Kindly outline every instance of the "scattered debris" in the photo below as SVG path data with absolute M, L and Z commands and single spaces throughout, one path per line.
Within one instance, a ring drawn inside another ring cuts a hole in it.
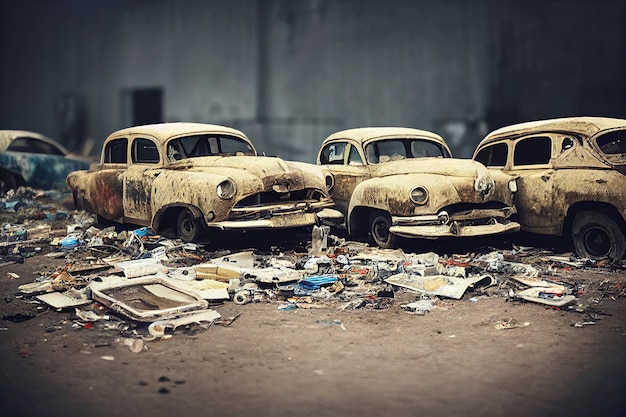
M 135 320 L 144 322 L 162 319 L 169 319 L 188 312 L 205 309 L 208 305 L 206 301 L 196 294 L 177 287 L 171 282 L 165 279 L 157 277 L 145 277 L 133 279 L 124 279 L 114 278 L 92 283 L 88 288 L 92 299 L 120 314 Z
M 396 286 L 402 287 L 419 292 L 424 294 L 442 296 L 456 299 L 460 299 L 469 287 L 487 286 L 494 285 L 497 281 L 490 275 L 482 275 L 466 278 L 460 278 L 442 275 L 424 276 L 402 273 L 388 277 L 385 281 Z
M 6 267 L 37 255 L 66 260 L 62 266 L 40 271 L 34 281 L 17 286 L 17 294 L 5 294 L 2 300 L 2 318 L 13 321 L 27 320 L 50 309 L 74 312 L 67 324 L 76 329 L 100 329 L 115 332 L 116 337 L 97 346 L 120 345 L 138 353 L 148 348 L 145 342 L 171 337 L 177 333 L 204 331 L 215 325 L 230 326 L 240 316 L 239 312 L 224 318 L 213 307 L 225 304 L 242 305 L 261 302 L 274 303 L 284 312 L 318 308 L 344 310 L 397 308 L 415 315 L 423 315 L 436 309 L 454 308 L 447 300 L 465 300 L 472 302 L 498 296 L 505 302 L 536 303 L 584 316 L 572 326 L 581 327 L 596 324 L 603 316 L 602 304 L 626 296 L 625 286 L 607 279 L 596 283 L 570 281 L 571 269 L 591 268 L 609 274 L 620 266 L 598 260 L 578 259 L 570 254 L 557 254 L 528 247 L 514 247 L 510 250 L 479 249 L 472 253 L 441 255 L 433 252 L 407 253 L 399 249 L 384 249 L 338 238 L 325 227 L 314 227 L 310 247 L 287 250 L 277 246 L 265 251 L 253 250 L 209 252 L 208 246 L 159 236 L 152 228 L 128 229 L 97 224 L 95 217 L 83 211 L 66 211 L 62 207 L 64 197 L 57 194 L 46 197 L 35 191 L 19 189 L 19 206 L 5 197 L 1 214 L 0 264 Z M 508 318 L 497 323 L 495 329 L 510 329 L 530 325 Z M 346 328 L 340 320 L 319 320 L 318 326 Z M 8 270 L 3 276 L 11 280 L 25 278 Z M 64 326 L 57 323 L 48 326 L 46 331 L 58 331 Z M 84 353 L 93 353 L 94 345 L 83 348 Z M 20 216 L 28 208 L 30 216 Z
M 510 318 L 503 320 L 495 325 L 495 328 L 499 330 L 511 329 L 521 327 L 525 327 L 530 326 L 530 322 L 526 322 L 519 324 L 516 319 Z

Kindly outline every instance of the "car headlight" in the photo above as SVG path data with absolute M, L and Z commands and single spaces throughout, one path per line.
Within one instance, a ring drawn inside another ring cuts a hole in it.
M 227 200 L 233 198 L 236 192 L 235 183 L 230 179 L 226 179 L 220 183 L 217 187 L 216 191 L 219 198 Z
M 517 192 L 517 183 L 515 179 L 511 180 L 510 180 L 508 184 L 509 186 L 509 190 L 514 193 Z
M 426 203 L 428 199 L 428 192 L 425 187 L 419 186 L 414 188 L 413 188 L 410 193 L 410 197 L 411 201 L 415 203 L 415 204 L 422 205 Z
M 490 194 L 494 188 L 494 181 L 490 176 L 486 175 L 479 175 L 475 183 L 475 190 L 479 192 L 481 195 L 485 196 Z

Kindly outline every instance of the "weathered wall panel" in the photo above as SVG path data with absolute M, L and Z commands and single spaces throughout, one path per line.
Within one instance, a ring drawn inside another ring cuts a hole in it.
M 397 125 L 432 129 L 447 137 L 456 156 L 468 156 L 484 131 L 512 122 L 565 115 L 590 114 L 626 117 L 626 82 L 623 75 L 626 69 L 626 30 L 621 22 L 626 14 L 626 3 L 612 0 L 529 0 L 525 1 L 501 0 L 233 0 L 91 0 L 30 0 L 0 3 L 0 127 L 37 130 L 67 143 L 90 136 L 96 138 L 95 155 L 106 134 L 130 123 L 121 93 L 138 88 L 155 87 L 164 89 L 164 120 L 185 120 L 228 124 L 245 130 L 263 152 L 312 162 L 316 148 L 326 135 L 342 128 L 372 125 Z

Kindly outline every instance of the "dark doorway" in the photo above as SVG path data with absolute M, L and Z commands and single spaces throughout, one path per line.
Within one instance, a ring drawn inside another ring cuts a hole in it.
M 138 89 L 131 89 L 122 91 L 122 108 L 123 114 L 122 116 L 123 124 L 127 126 L 133 126 L 146 124 L 159 123 L 163 121 L 163 88 L 140 88 Z

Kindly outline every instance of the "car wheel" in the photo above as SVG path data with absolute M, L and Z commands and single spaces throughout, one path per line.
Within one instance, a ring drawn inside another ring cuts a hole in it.
M 177 221 L 177 234 L 180 239 L 184 242 L 193 242 L 198 240 L 202 237 L 204 230 L 203 226 L 200 219 L 195 218 L 191 211 L 184 209 L 179 215 Z
M 583 211 L 575 215 L 572 228 L 572 238 L 575 250 L 579 256 L 595 259 L 607 257 L 613 261 L 620 261 L 626 250 L 626 238 L 619 224 L 612 218 L 604 213 L 591 211 Z
M 4 173 L 0 173 L 0 195 L 2 195 L 6 194 L 9 190 L 18 188 L 17 187 L 17 185 L 15 177 L 11 174 L 7 172 L 2 172 Z
M 391 225 L 391 218 L 387 213 L 379 212 L 375 212 L 370 217 L 370 235 L 373 242 L 375 244 L 382 248 L 388 249 L 391 248 L 395 248 L 397 243 L 397 237 L 389 232 Z

